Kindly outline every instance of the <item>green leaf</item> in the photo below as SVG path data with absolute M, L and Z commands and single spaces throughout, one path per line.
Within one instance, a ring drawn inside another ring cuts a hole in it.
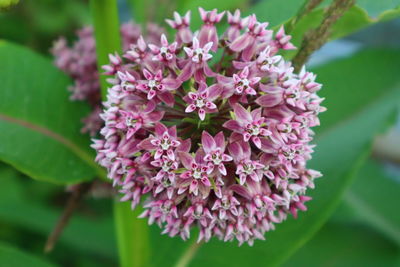
M 137 207 L 133 212 L 130 203 L 116 200 L 114 204 L 114 215 L 118 244 L 120 263 L 121 267 L 137 267 L 148 266 L 150 261 L 149 226 L 148 228 L 146 220 L 137 218 L 143 210 Z
M 286 0 L 284 5 L 281 0 L 263 0 L 251 7 L 249 14 L 253 13 L 257 15 L 257 19 L 260 21 L 266 21 L 270 23 L 269 26 L 270 27 L 276 26 L 286 22 L 295 16 L 303 5 L 304 5 L 305 1 L 301 0 Z
M 310 166 L 322 172 L 324 177 L 316 181 L 316 189 L 309 193 L 314 198 L 308 205 L 309 211 L 300 214 L 297 220 L 290 218 L 282 224 L 276 226 L 276 230 L 266 234 L 266 241 L 257 241 L 253 247 L 243 246 L 239 248 L 236 244 L 226 244 L 214 240 L 208 244 L 203 245 L 190 266 L 216 265 L 221 266 L 275 266 L 280 264 L 312 237 L 329 217 L 339 203 L 342 195 L 369 152 L 369 146 L 374 135 L 384 126 L 392 116 L 400 95 L 400 89 L 396 86 L 398 81 L 394 78 L 400 66 L 400 51 L 377 50 L 375 51 L 364 51 L 351 58 L 338 60 L 312 70 L 319 75 L 318 81 L 323 83 L 324 87 L 320 94 L 326 98 L 327 112 L 321 116 L 323 126 L 318 132 L 316 140 L 317 146 Z M 379 69 L 379 75 L 371 75 L 370 68 Z M 263 255 L 264 260 L 260 262 L 259 255 Z M 368 66 L 367 62 L 374 62 L 373 66 Z M 339 111 L 345 109 L 346 113 Z
M 0 166 L 0 178 L 2 186 L 0 188 L 0 218 L 3 223 L 9 223 L 35 233 L 42 235 L 44 244 L 46 238 L 56 223 L 62 211 L 53 207 L 39 200 L 37 195 L 26 195 L 26 188 L 23 188 L 20 180 L 22 179 L 16 171 L 9 167 Z M 111 218 L 105 218 L 93 215 L 85 217 L 75 213 L 61 235 L 59 241 L 63 244 L 79 251 L 110 258 L 116 258 L 115 241 L 113 227 L 113 222 Z M 52 191 L 56 190 L 55 185 L 48 185 L 52 187 Z
M 282 267 L 309 266 L 307 267 L 328 266 L 361 266 L 365 267 L 384 266 L 398 266 L 400 260 L 398 247 L 391 242 L 384 238 L 376 232 L 362 225 L 327 223 L 316 235 L 316 236 L 294 254 Z
M 370 158 L 362 168 L 354 183 L 345 194 L 342 204 L 332 218 L 335 221 L 349 221 L 359 223 L 365 223 L 379 231 L 387 237 L 395 242 L 400 246 L 400 214 L 395 210 L 398 210 L 400 186 L 399 178 L 390 173 L 386 167 L 371 159 Z
M 88 107 L 80 103 L 71 103 L 67 87 L 72 82 L 48 60 L 23 47 L 3 41 L 0 41 L 0 60 L 2 68 L 0 74 L 0 159 L 10 164 L 22 172 L 35 179 L 62 184 L 69 184 L 92 179 L 96 175 L 103 175 L 102 169 L 93 161 L 93 153 L 89 146 L 89 139 L 80 133 L 81 124 L 80 120 L 88 113 Z
M 5 243 L 1 242 L 0 245 L 0 267 L 19 267 L 23 266 L 36 267 L 54 267 L 54 265 L 26 252 L 21 251 Z
M 394 4 L 390 5 L 382 5 L 380 9 L 378 9 L 380 13 L 377 17 L 373 17 L 362 7 L 364 6 L 368 7 L 370 3 L 374 2 L 376 3 L 381 1 L 367 0 L 361 2 L 356 2 L 359 4 L 352 7 L 332 26 L 330 40 L 341 38 L 362 29 L 377 23 L 389 20 L 400 16 L 400 7 Z M 310 29 L 318 27 L 323 18 L 324 11 L 323 7 L 320 7 L 311 12 L 296 23 L 291 34 L 293 36 L 292 41 L 295 46 L 300 47 L 301 41 L 305 33 Z M 285 51 L 285 57 L 291 58 L 296 54 L 296 50 L 292 51 Z M 371 11 L 369 7 L 369 11 Z

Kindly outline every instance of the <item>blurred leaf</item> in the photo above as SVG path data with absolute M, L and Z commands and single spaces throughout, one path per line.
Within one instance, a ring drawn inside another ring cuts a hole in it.
M 36 195 L 26 195 L 19 181 L 21 178 L 17 172 L 9 167 L 0 169 L 0 178 L 2 186 L 0 188 L 0 219 L 4 222 L 8 222 L 20 227 L 43 235 L 43 247 L 46 238 L 57 221 L 62 212 L 42 202 L 37 200 Z M 96 255 L 100 255 L 103 257 L 116 258 L 116 253 L 113 226 L 113 222 L 111 218 L 84 217 L 76 214 L 74 214 L 67 226 L 64 230 L 60 238 L 60 242 L 80 251 L 88 252 Z
M 253 13 L 257 15 L 257 19 L 260 21 L 265 21 L 270 23 L 269 26 L 270 27 L 276 26 L 286 22 L 297 14 L 300 9 L 304 4 L 307 0 L 306 1 L 302 0 L 286 0 L 284 5 L 281 0 L 262 0 L 253 5 L 248 13 L 251 14 Z
M 149 230 L 146 220 L 137 218 L 143 210 L 137 207 L 133 212 L 130 203 L 116 200 L 114 204 L 114 210 L 115 226 L 117 235 L 120 264 L 121 267 L 137 267 L 148 266 L 152 261 L 150 257 Z
M 363 3 L 357 2 L 358 5 L 352 7 L 332 26 L 330 40 L 341 38 L 376 23 L 386 21 L 400 16 L 400 7 L 394 4 L 390 5 L 382 5 L 380 9 L 382 11 L 376 18 L 372 18 L 368 12 L 363 7 L 372 2 L 379 2 L 381 1 L 369 0 L 365 0 Z M 322 22 L 324 11 L 323 7 L 320 7 L 311 12 L 296 23 L 291 33 L 292 37 L 292 41 L 295 46 L 300 47 L 303 36 L 309 29 L 315 28 Z M 285 51 L 284 56 L 291 59 L 296 53 L 296 49 L 291 51 Z
M 327 99 L 326 104 L 329 112 L 321 116 L 323 128 L 319 130 L 316 141 L 318 145 L 310 165 L 323 173 L 324 177 L 316 182 L 316 189 L 310 192 L 314 200 L 308 203 L 309 211 L 300 214 L 297 220 L 291 218 L 286 222 L 277 226 L 274 232 L 267 233 L 265 241 L 257 241 L 253 247 L 244 246 L 239 249 L 236 244 L 224 244 L 219 241 L 213 241 L 201 247 L 191 266 L 215 265 L 220 266 L 275 266 L 280 264 L 312 237 L 329 217 L 339 203 L 343 193 L 368 153 L 371 140 L 374 135 L 388 123 L 389 118 L 393 118 L 393 112 L 400 96 L 400 89 L 395 87 L 398 82 L 390 77 L 396 77 L 396 72 L 400 66 L 400 51 L 364 51 L 351 58 L 339 60 L 314 69 L 319 76 L 318 81 L 325 85 L 320 94 Z M 371 75 L 370 67 L 365 62 L 374 62 L 373 69 L 380 69 L 380 75 Z M 266 261 L 260 262 L 259 255 L 263 255 Z M 374 83 L 375 79 L 381 80 L 381 84 Z M 342 109 L 346 109 L 346 113 L 338 112 Z
M 23 266 L 36 267 L 50 267 L 54 265 L 26 252 L 21 251 L 11 246 L 4 243 L 0 243 L 0 267 L 19 267 Z
M 365 223 L 379 231 L 395 242 L 400 246 L 400 213 L 394 211 L 398 210 L 400 186 L 400 176 L 397 176 L 397 180 L 384 166 L 375 161 L 370 158 L 362 168 L 357 178 L 354 183 L 345 194 L 343 203 L 333 217 L 333 221 L 350 221 L 360 223 Z
M 313 239 L 300 249 L 283 265 L 284 267 L 297 266 L 317 267 L 318 266 L 337 266 L 344 267 L 361 266 L 365 267 L 384 266 L 388 267 L 392 266 L 396 266 L 400 263 L 399 248 L 395 245 L 377 233 L 368 228 L 362 226 L 349 224 L 338 224 L 328 223 L 317 233 Z
M 54 67 L 50 61 L 20 46 L 2 41 L 0 45 L 0 60 L 2 67 L 0 74 L 0 143 L 0 159 L 10 164 L 22 172 L 36 179 L 62 184 L 69 184 L 92 179 L 97 174 L 102 174 L 102 169 L 93 161 L 93 153 L 89 146 L 89 139 L 80 133 L 80 119 L 88 112 L 88 108 L 80 103 L 72 103 L 69 99 L 69 94 L 66 89 L 71 82 L 66 76 Z
M 398 8 L 400 5 L 400 1 L 398 0 L 378 0 L 380 1 L 372 0 L 357 0 L 357 4 L 361 7 L 372 17 L 377 17 L 388 10 Z
M 0 0 L 0 10 L 12 7 L 14 5 L 18 4 L 19 2 L 19 0 Z

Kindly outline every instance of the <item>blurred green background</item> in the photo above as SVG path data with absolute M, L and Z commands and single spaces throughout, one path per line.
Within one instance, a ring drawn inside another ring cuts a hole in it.
M 400 100 L 400 20 L 399 1 L 360 0 L 333 28 L 331 41 L 313 55 L 308 65 L 318 76 L 318 81 L 325 84 L 321 93 L 326 99 L 327 112 L 321 115 L 322 126 L 317 129 L 317 148 L 310 166 L 323 172 L 324 177 L 317 181 L 309 211 L 302 214 L 298 220 L 291 220 L 281 225 L 262 242 L 256 242 L 253 248 L 245 246 L 241 248 L 215 241 L 203 246 L 198 252 L 189 266 L 364 266 L 400 266 L 400 124 L 397 119 Z M 0 164 L 0 266 L 118 266 L 117 244 L 114 232 L 113 200 L 107 187 L 98 182 L 96 189 L 85 196 L 53 251 L 47 254 L 43 253 L 45 241 L 63 210 L 69 195 L 67 187 L 61 183 L 56 184 L 29 178 L 4 162 Z M 0 39 L 20 44 L 50 59 L 49 48 L 61 34 L 71 41 L 75 39 L 75 30 L 91 22 L 88 2 L 79 0 L 22 0 L 16 4 L 0 10 Z M 198 7 L 234 10 L 239 7 L 246 14 L 255 12 L 260 20 L 270 21 L 270 27 L 289 22 L 304 2 L 299 0 L 271 0 L 249 1 L 242 0 L 214 1 L 120 0 L 119 5 L 121 22 L 132 18 L 140 24 L 152 21 L 163 24 L 163 19 L 172 17 L 172 10 L 194 10 Z M 161 236 L 158 227 L 150 227 L 151 261 L 144 266 L 173 266 L 188 244 L 176 239 Z M 320 22 L 323 8 L 331 1 L 324 1 L 317 9 L 297 23 L 292 31 L 295 43 L 298 47 L 303 33 Z M 8 62 L 2 57 L 7 52 L 0 52 L 0 83 L 6 78 L 1 74 Z M 7 135 L 0 133 L 0 146 L 6 147 Z M 6 88 L 0 88 L 0 99 L 6 100 Z M 66 96 L 66 88 L 51 88 Z M 41 145 L 28 140 L 34 150 Z M 0 102 L 0 113 L 6 110 L 4 102 Z M 0 158 L 6 162 L 4 151 L 0 148 Z M 194 23 L 199 23 L 197 14 L 193 12 Z M 25 76 L 16 69 L 22 80 Z M 288 52 L 286 58 L 294 56 Z

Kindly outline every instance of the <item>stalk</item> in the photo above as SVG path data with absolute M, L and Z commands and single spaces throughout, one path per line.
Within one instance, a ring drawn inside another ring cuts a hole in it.
M 119 256 L 120 262 L 120 266 L 125 267 L 141 267 L 148 266 L 150 250 L 149 241 L 149 229 L 145 221 L 137 218 L 140 211 L 139 209 L 132 211 L 129 203 L 121 202 L 116 199 L 114 203 L 114 215 Z M 117 6 L 117 0 L 90 0 L 90 7 L 93 21 L 96 44 L 97 63 L 100 76 L 100 82 L 103 102 L 106 100 L 107 90 L 108 86 L 106 80 L 106 76 L 101 74 L 102 69 L 101 66 L 108 64 L 109 60 L 108 55 L 111 53 L 121 53 L 121 39 L 119 29 L 119 24 Z
M 117 0 L 90 0 L 90 6 L 93 24 L 96 43 L 97 66 L 100 74 L 102 71 L 102 66 L 109 63 L 108 54 L 117 52 L 121 54 L 121 41 L 119 29 L 119 24 L 117 6 Z M 107 88 L 108 86 L 106 80 L 107 76 L 103 75 L 100 75 L 100 82 L 102 94 L 102 98 L 104 101 L 107 94 Z

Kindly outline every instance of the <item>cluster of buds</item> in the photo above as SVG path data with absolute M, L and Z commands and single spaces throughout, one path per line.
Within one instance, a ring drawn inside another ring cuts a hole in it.
M 85 118 L 83 118 L 84 127 L 82 129 L 83 134 L 87 132 L 94 136 L 98 133 L 103 125 L 103 122 L 100 117 L 101 109 L 101 97 L 99 79 L 99 73 L 97 67 L 97 63 L 95 47 L 95 41 L 92 27 L 88 26 L 77 31 L 77 39 L 70 48 L 65 37 L 62 37 L 57 40 L 52 47 L 51 51 L 55 59 L 55 65 L 67 74 L 73 79 L 74 84 L 67 89 L 71 92 L 71 100 L 86 101 L 92 106 L 92 112 Z M 137 42 L 141 37 L 142 32 L 140 26 L 132 22 L 128 22 L 121 25 L 120 31 L 122 39 L 123 47 L 124 51 L 130 49 L 130 45 Z M 154 42 L 158 44 L 160 36 L 163 32 L 163 29 L 154 24 L 147 24 L 147 30 L 146 41 Z
M 173 41 L 161 34 L 158 43 L 147 43 L 141 38 L 125 52 L 123 56 L 112 55 L 110 64 L 105 67 L 107 75 L 115 75 L 109 80 L 111 84 L 101 117 L 105 124 L 101 131 L 102 139 L 95 140 L 92 146 L 97 152 L 97 162 L 107 168 L 109 177 L 122 195 L 122 201 L 131 201 L 133 208 L 142 202 L 145 210 L 141 215 L 162 228 L 164 234 L 188 239 L 192 228 L 199 227 L 199 240 L 207 241 L 213 236 L 225 241 L 237 240 L 241 244 L 245 242 L 252 245 L 255 239 L 264 239 L 264 234 L 291 214 L 296 217 L 298 210 L 306 210 L 305 202 L 311 199 L 305 195 L 307 188 L 314 188 L 314 179 L 321 176 L 320 172 L 305 168 L 307 161 L 311 158 L 313 133 L 311 127 L 319 125 L 318 115 L 326 109 L 319 104 L 324 100 L 315 93 L 322 88 L 315 80 L 315 75 L 302 69 L 300 73 L 294 73 L 291 64 L 278 55 L 279 51 L 294 48 L 282 26 L 276 34 L 266 28 L 268 23 L 258 23 L 255 14 L 242 19 L 238 10 L 233 14 L 227 12 L 228 27 L 223 35 L 219 37 L 216 26 L 223 18 L 226 12 L 206 11 L 200 8 L 200 16 L 204 23 L 195 33 L 190 30 L 190 12 L 182 17 L 176 13 L 174 19 L 166 22 L 177 31 Z

